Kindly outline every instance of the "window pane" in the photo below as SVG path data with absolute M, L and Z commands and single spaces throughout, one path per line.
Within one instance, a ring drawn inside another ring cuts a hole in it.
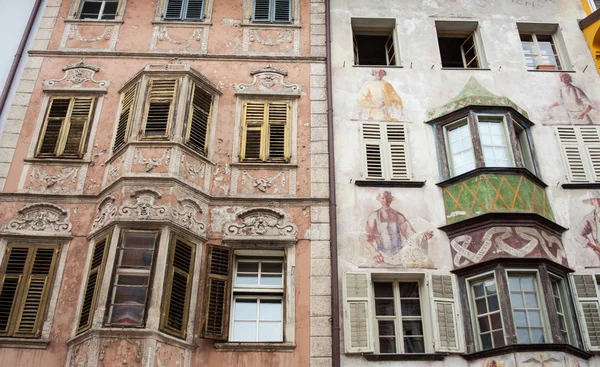
M 495 341 L 504 339 L 501 316 L 499 310 L 498 300 L 496 292 L 496 286 L 493 278 L 475 282 L 471 284 L 477 316 L 477 333 L 479 337 L 480 344 L 478 346 L 480 351 L 504 345 L 504 343 L 498 343 Z
M 374 289 L 375 297 L 393 297 L 393 285 L 394 284 L 390 283 L 374 282 Z
M 532 337 L 531 338 L 532 343 L 542 343 L 546 342 L 544 340 L 543 329 L 541 328 L 535 328 L 531 330 Z
M 502 121 L 479 121 L 478 125 L 479 127 L 479 131 L 485 164 L 488 167 L 505 167 L 509 166 L 509 159 L 503 125 Z
M 484 287 L 483 283 L 478 283 L 474 285 L 473 284 L 473 289 L 475 297 L 480 297 L 484 295 Z
M 488 309 L 487 308 L 487 303 L 485 298 L 480 299 L 476 300 L 477 313 L 480 314 L 482 314 L 487 313 Z
M 400 283 L 400 297 L 403 298 L 418 298 L 419 296 L 419 287 L 418 283 L 414 282 L 416 283 Z
M 392 299 L 376 299 L 375 301 L 376 313 L 377 316 L 392 316 L 395 314 L 394 309 L 394 300 Z
M 495 311 L 499 311 L 499 305 L 497 296 L 493 296 L 488 298 L 488 304 L 490 313 L 491 312 Z
M 125 249 L 120 251 L 122 255 L 120 265 L 128 267 L 150 267 L 152 263 L 153 254 L 153 250 L 136 250 L 138 249 L 131 250 Z
M 281 300 L 269 300 L 261 299 L 259 310 L 260 320 L 273 320 L 282 321 L 282 304 Z
M 232 341 L 256 341 L 256 330 L 257 326 L 256 322 L 234 321 L 233 333 L 232 337 Z
M 424 340 L 423 338 L 406 338 L 405 337 L 404 342 L 405 353 L 425 353 Z
M 256 320 L 257 316 L 257 299 L 235 299 L 234 316 L 234 320 Z
M 491 335 L 489 334 L 482 334 L 481 337 L 482 349 L 484 350 L 493 348 L 492 339 Z
M 418 300 L 402 300 L 401 303 L 401 312 L 403 317 L 408 316 L 420 316 L 421 314 L 420 305 L 420 301 Z
M 265 273 L 282 273 L 282 263 L 273 263 L 265 262 L 263 263 L 262 264 L 262 272 Z
M 523 296 L 521 293 L 511 293 L 511 302 L 514 308 L 515 307 L 524 307 L 524 303 Z
M 534 275 L 509 275 L 509 288 L 511 292 L 511 304 L 515 325 L 517 329 L 517 333 L 518 343 L 537 343 L 544 342 L 544 332 L 537 292 L 537 287 L 536 282 L 538 278 Z
M 525 301 L 526 307 L 538 308 L 538 303 L 536 294 L 534 293 L 526 293 L 525 296 Z
M 466 124 L 448 131 L 450 156 L 454 175 L 458 175 L 462 173 L 466 172 L 475 168 L 473 151 L 469 127 L 470 125 Z
M 515 325 L 518 326 L 527 326 L 527 322 L 526 313 L 525 311 L 515 311 L 514 313 L 514 317 Z
M 261 277 L 260 285 L 275 286 L 279 286 L 283 285 L 283 276 L 281 275 L 264 275 L 264 273 Z
M 153 249 L 156 240 L 157 234 L 154 232 L 125 232 L 124 237 L 123 243 L 122 247 L 127 248 L 149 249 Z
M 108 20 L 109 19 L 113 19 L 115 18 L 118 5 L 118 2 L 107 2 L 105 5 L 102 16 L 102 19 Z
M 407 336 L 416 335 L 423 335 L 422 321 L 403 321 L 402 326 L 403 324 L 403 335 L 409 335 Z
M 115 291 L 114 304 L 131 304 L 144 305 L 146 297 L 146 287 L 127 287 L 117 286 Z
M 529 329 L 527 328 L 517 328 L 517 332 L 518 342 L 520 344 L 527 344 L 531 343 L 529 333 Z
M 396 339 L 394 338 L 379 338 L 379 345 L 380 353 L 396 353 Z
M 98 18 L 102 4 L 99 2 L 85 2 L 83 5 L 81 12 L 81 19 L 98 19 Z
M 145 306 L 140 304 L 133 302 L 130 304 L 116 305 L 112 305 L 110 322 L 111 324 L 134 325 L 139 325 L 143 323 L 144 310 Z
M 478 317 L 480 330 L 482 332 L 486 332 L 491 331 L 489 323 L 489 318 L 486 316 L 482 317 Z
M 491 315 L 490 314 L 491 325 L 492 329 L 496 330 L 497 329 L 501 329 L 502 327 L 502 322 L 501 320 L 500 313 L 496 313 Z
M 505 345 L 503 332 L 501 330 L 492 333 L 493 342 L 495 346 L 496 347 L 500 347 Z
M 540 311 L 529 311 L 528 314 L 529 322 L 530 326 L 539 327 L 541 327 L 542 326 L 542 322 L 541 318 Z
M 379 320 L 378 323 L 379 336 L 395 336 L 395 323 L 396 322 L 392 321 Z
M 265 342 L 277 342 L 283 340 L 282 331 L 282 322 L 259 322 L 259 330 L 258 341 Z
M 239 274 L 241 272 L 246 273 L 250 272 L 253 273 L 258 273 L 259 269 L 259 263 L 257 262 L 244 262 L 240 261 L 239 263 L 238 261 L 238 266 L 237 270 Z

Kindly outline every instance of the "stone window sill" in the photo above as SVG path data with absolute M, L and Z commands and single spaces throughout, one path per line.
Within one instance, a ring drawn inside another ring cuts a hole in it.
M 34 349 L 46 349 L 50 341 L 45 339 L 37 339 L 15 338 L 0 338 L 0 348 L 11 348 Z
M 414 187 L 419 188 L 425 186 L 425 181 L 409 181 L 411 180 L 403 181 L 379 180 L 355 180 L 355 185 L 361 187 L 399 187 L 410 188 Z
M 360 68 L 379 68 L 383 69 L 390 68 L 403 68 L 403 66 L 401 65 L 352 65 L 353 67 Z
M 186 21 L 180 20 L 161 20 L 153 21 L 152 24 L 155 25 L 162 25 L 175 26 L 185 28 L 191 28 L 199 26 L 211 26 L 212 24 L 213 23 L 206 19 L 200 21 L 196 20 L 197 21 L 191 20 Z
M 488 68 L 468 68 L 450 67 L 441 67 L 441 70 L 447 70 L 451 71 L 454 70 L 473 71 L 489 71 L 492 69 Z
M 258 162 L 254 163 L 250 162 L 238 162 L 234 163 L 231 163 L 231 167 L 237 167 L 245 169 L 278 169 L 293 168 L 297 168 L 299 165 L 292 163 L 284 163 Z
M 28 163 L 45 164 L 56 165 L 75 164 L 79 164 L 83 165 L 86 164 L 90 164 L 91 162 L 90 160 L 82 159 L 77 159 L 67 158 L 63 159 L 59 158 L 39 158 L 32 157 L 24 159 L 24 162 Z
M 535 69 L 529 69 L 526 71 L 531 72 L 536 72 L 547 73 L 545 72 L 552 73 L 562 73 L 560 72 L 569 73 L 575 73 L 575 70 L 553 70 Z
M 290 352 L 294 350 L 296 346 L 294 343 L 242 343 L 229 342 L 225 343 L 215 343 L 214 346 L 217 351 L 224 352 Z
M 445 357 L 449 355 L 448 353 L 409 353 L 405 354 L 363 354 L 363 357 L 369 361 L 443 361 Z
M 295 28 L 300 29 L 301 25 L 297 24 L 283 23 L 255 23 L 247 21 L 243 21 L 240 25 L 242 27 L 246 27 L 267 28 Z
M 115 19 L 110 20 L 94 19 L 80 19 L 74 18 L 64 19 L 64 22 L 67 23 L 88 24 L 91 25 L 97 24 L 95 25 L 101 25 L 122 24 L 125 22 L 120 18 L 122 17 L 118 17 Z

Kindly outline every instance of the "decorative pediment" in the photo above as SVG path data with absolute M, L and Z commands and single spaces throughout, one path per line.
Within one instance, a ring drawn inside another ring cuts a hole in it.
M 111 194 L 100 201 L 98 208 L 98 212 L 92 224 L 92 231 L 100 228 L 110 221 L 114 219 L 117 215 L 118 210 L 116 206 L 113 205 L 116 199 Z
M 69 87 L 79 88 L 84 86 L 84 84 L 95 84 L 101 88 L 106 88 L 111 83 L 106 80 L 94 80 L 95 74 L 99 71 L 99 67 L 95 65 L 87 64 L 83 59 L 77 63 L 68 64 L 62 69 L 65 73 L 63 77 L 59 79 L 47 79 L 43 80 L 43 85 L 49 88 L 56 87 L 57 84 L 63 84 Z
M 254 237 L 258 239 L 266 237 L 275 238 L 295 238 L 297 231 L 297 226 L 289 221 L 283 211 L 277 209 L 267 208 L 253 208 L 240 211 L 236 215 L 234 222 L 226 226 L 225 237 Z
M 167 207 L 163 205 L 155 205 L 156 200 L 160 199 L 162 196 L 159 191 L 149 188 L 144 188 L 134 191 L 131 195 L 135 202 L 130 205 L 125 205 L 120 208 L 120 214 L 126 217 L 135 217 L 139 219 L 158 219 L 163 217 L 167 212 Z
M 243 83 L 233 84 L 233 87 L 238 94 L 271 94 L 294 95 L 302 95 L 304 84 L 290 84 L 285 82 L 284 78 L 289 74 L 285 70 L 269 65 L 265 67 L 252 70 L 250 73 L 253 77 L 252 83 L 246 84 Z
M 19 215 L 18 219 L 11 220 L 7 225 L 3 226 L 2 232 L 16 232 L 20 233 L 35 232 L 44 232 L 40 234 L 50 234 L 71 235 L 72 225 L 70 221 L 70 212 L 57 205 L 49 203 L 38 203 L 25 206 L 18 211 Z
M 204 233 L 206 228 L 205 224 L 201 222 L 199 218 L 203 211 L 201 205 L 195 200 L 190 198 L 178 199 L 180 207 L 176 209 L 175 208 L 170 211 L 174 221 L 186 228 L 200 233 Z

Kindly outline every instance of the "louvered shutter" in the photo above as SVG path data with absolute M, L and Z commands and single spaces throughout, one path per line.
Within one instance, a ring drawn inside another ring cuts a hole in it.
M 268 153 L 267 157 L 271 160 L 285 160 L 289 159 L 289 149 L 287 145 L 288 137 L 288 131 L 290 111 L 290 103 L 285 103 L 273 102 L 268 104 Z
M 253 13 L 253 22 L 270 22 L 270 0 L 254 0 Z
M 345 349 L 346 353 L 365 353 L 374 352 L 374 347 L 372 335 L 371 298 L 371 278 L 370 273 L 349 273 L 344 274 L 344 286 L 343 290 L 344 310 L 344 333 Z
M 167 273 L 165 283 L 165 291 L 163 301 L 161 320 L 161 329 L 165 332 L 182 338 L 186 337 L 190 300 L 195 248 L 190 244 L 179 239 L 175 239 L 171 246 L 167 268 Z
M 64 125 L 70 109 L 71 103 L 71 98 L 53 98 L 50 104 L 44 127 L 37 152 L 37 156 L 55 156 L 58 154 L 59 142 L 61 134 L 61 130 Z
M 80 333 L 89 329 L 92 325 L 94 313 L 97 302 L 97 298 L 102 282 L 106 256 L 108 251 L 110 240 L 109 238 L 105 238 L 95 243 L 92 255 L 84 292 L 80 316 L 77 333 Z
M 582 331 L 585 347 L 590 350 L 600 351 L 600 305 L 598 301 L 597 286 L 594 275 L 588 274 L 571 274 L 570 276 L 575 295 L 578 311 L 577 313 L 580 325 L 582 326 Z
M 181 20 L 182 16 L 181 14 L 182 12 L 184 0 L 168 0 L 167 3 L 165 11 L 164 18 L 166 20 Z
M 396 123 L 386 123 L 386 144 L 389 151 L 387 155 L 388 160 L 386 166 L 390 179 L 395 180 L 409 180 L 409 170 L 407 156 L 407 132 L 404 124 Z
M 368 179 L 384 179 L 382 152 L 383 148 L 382 139 L 382 129 L 379 123 L 364 122 L 361 126 L 362 145 L 364 170 L 365 178 Z
M 580 126 L 579 129 L 580 136 L 583 143 L 587 159 L 587 164 L 588 176 L 595 182 L 600 182 L 600 132 L 598 127 L 594 126 Z
M 275 23 L 290 23 L 292 19 L 291 18 L 291 12 L 292 0 L 272 0 L 274 4 L 274 13 L 273 18 Z
M 30 247 L 8 247 L 5 256 L 5 267 L 3 272 L 0 276 L 0 336 L 10 336 L 11 330 L 14 323 L 13 321 L 18 314 L 18 297 L 21 284 L 26 281 L 23 278 L 26 272 L 26 268 L 28 257 L 30 251 Z
M 185 19 L 188 20 L 201 20 L 203 19 L 204 11 L 204 0 L 187 0 L 186 9 Z
M 261 149 L 263 137 L 262 131 L 265 123 L 266 112 L 267 104 L 262 102 L 245 101 L 243 109 L 243 128 L 241 154 L 241 160 L 260 160 L 265 159 Z
M 174 103 L 178 82 L 177 78 L 164 79 L 160 78 L 152 78 L 149 83 L 149 91 L 143 135 L 146 138 L 163 138 L 168 136 L 170 123 L 173 117 Z
M 556 130 L 568 175 L 569 181 L 574 183 L 581 182 L 589 182 L 585 167 L 584 160 L 585 149 L 579 135 L 576 127 L 568 126 L 561 126 L 556 128 Z
M 192 98 L 189 115 L 185 144 L 192 148 L 197 152 L 204 155 L 207 153 L 207 137 L 209 129 L 210 118 L 212 106 L 212 96 L 197 85 L 193 85 L 192 90 Z
M 432 312 L 434 328 L 434 344 L 436 352 L 457 352 L 460 348 L 458 339 L 457 324 L 458 317 L 457 312 L 457 307 L 455 299 L 455 289 L 451 275 L 442 275 L 428 274 L 428 281 L 429 291 L 432 302 L 430 303 Z
M 113 152 L 115 152 L 123 146 L 127 142 L 128 138 L 129 129 L 131 122 L 132 118 L 138 91 L 139 83 L 137 83 L 132 86 L 124 93 L 122 101 L 121 106 L 117 128 L 115 136 L 115 140 L 113 148 Z
M 202 333 L 203 338 L 219 340 L 227 340 L 228 335 L 229 315 L 229 308 L 231 296 L 231 276 L 232 253 L 230 249 L 222 246 L 208 245 L 207 261 L 206 272 L 207 270 L 206 285 L 204 296 L 206 300 L 204 314 Z
M 65 143 L 62 151 L 57 154 L 67 157 L 82 158 L 87 138 L 87 133 L 93 110 L 94 102 L 94 98 L 74 98 L 72 102 L 72 106 Z

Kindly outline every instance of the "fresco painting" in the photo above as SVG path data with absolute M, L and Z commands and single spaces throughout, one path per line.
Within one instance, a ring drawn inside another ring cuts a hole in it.
M 383 69 L 375 68 L 370 72 L 374 79 L 363 84 L 360 91 L 358 99 L 358 103 L 360 107 L 359 119 L 363 120 L 386 121 L 399 121 L 404 118 L 403 111 L 403 105 L 402 100 L 392 85 L 383 79 L 388 73 Z
M 572 76 L 567 73 L 559 73 L 560 81 L 564 84 L 557 90 L 557 101 L 547 107 L 548 119 L 556 121 L 567 119 L 574 124 L 593 124 L 593 120 L 591 114 L 594 108 L 593 104 L 585 92 L 579 87 L 573 84 Z
M 591 205 L 593 209 L 585 215 L 581 223 L 574 230 L 574 240 L 584 248 L 585 255 L 584 257 L 587 262 L 586 266 L 600 266 L 600 245 L 598 241 L 600 237 L 599 228 L 600 230 L 600 191 L 591 191 L 593 192 L 588 192 L 587 197 L 583 199 L 583 203 Z
M 507 355 L 504 355 L 491 357 L 474 361 L 469 363 L 469 367 L 515 367 L 515 362 L 514 357 L 511 353 Z

